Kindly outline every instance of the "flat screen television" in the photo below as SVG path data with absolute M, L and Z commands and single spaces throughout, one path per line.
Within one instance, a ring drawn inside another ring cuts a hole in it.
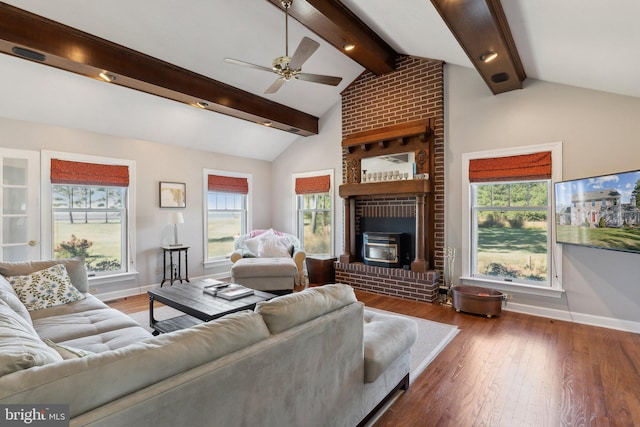
M 640 170 L 559 182 L 555 183 L 555 205 L 556 239 L 558 243 L 578 245 L 620 251 L 640 253 Z

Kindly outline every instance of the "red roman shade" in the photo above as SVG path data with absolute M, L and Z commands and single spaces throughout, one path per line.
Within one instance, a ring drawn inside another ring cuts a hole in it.
M 129 166 L 99 164 L 51 159 L 51 184 L 58 184 L 98 185 L 125 187 L 129 187 Z
M 551 152 L 540 152 L 531 154 L 493 158 L 475 159 L 470 160 L 469 167 L 469 182 L 476 182 L 510 181 L 523 180 L 551 179 Z
M 227 192 L 237 193 L 244 194 L 248 194 L 248 178 L 242 178 L 234 177 L 215 175 L 208 175 L 208 191 Z
M 325 193 L 330 190 L 330 175 L 320 175 L 322 176 L 317 176 L 300 178 L 296 178 L 295 187 L 295 192 L 297 195 L 306 194 Z

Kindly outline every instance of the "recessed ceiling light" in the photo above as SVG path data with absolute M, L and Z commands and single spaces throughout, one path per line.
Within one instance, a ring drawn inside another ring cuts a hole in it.
M 105 71 L 101 71 L 103 72 L 99 73 L 99 77 L 105 81 L 110 82 L 112 82 L 116 80 L 116 76 Z
M 195 103 L 195 106 L 199 108 L 203 109 L 207 108 L 209 104 L 205 102 L 201 101 L 199 101 Z
M 261 123 L 263 126 L 270 127 L 272 126 L 272 122 L 263 122 Z
M 494 51 L 488 51 L 480 55 L 479 59 L 483 62 L 487 63 L 492 61 L 498 57 L 498 53 Z
M 343 45 L 343 49 L 346 51 L 350 51 L 354 49 L 355 48 L 355 44 L 351 43 L 344 43 Z

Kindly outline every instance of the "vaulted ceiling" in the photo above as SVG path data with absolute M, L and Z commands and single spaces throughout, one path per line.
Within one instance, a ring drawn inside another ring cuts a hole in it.
M 1 90 L 0 116 L 86 130 L 268 160 L 272 160 L 301 135 L 318 133 L 318 119 L 338 101 L 341 93 L 365 68 L 379 75 L 389 71 L 395 55 L 403 54 L 440 59 L 450 64 L 475 68 L 487 84 L 487 96 L 521 88 L 525 77 L 640 97 L 640 60 L 636 53 L 640 30 L 633 20 L 640 14 L 640 5 L 634 0 L 617 0 L 615 7 L 602 0 L 560 2 L 549 0 L 509 0 L 500 5 L 499 0 L 405 0 L 391 4 L 386 0 L 294 0 L 289 23 L 289 48 L 291 52 L 304 36 L 320 42 L 320 47 L 303 66 L 304 72 L 342 77 L 342 83 L 334 87 L 294 79 L 272 96 L 262 93 L 278 78 L 275 74 L 223 62 L 226 56 L 271 68 L 272 59 L 285 54 L 284 16 L 279 0 L 204 0 L 137 2 L 114 0 L 106 4 L 76 0 L 41 1 L 19 0 L 0 4 L 0 50 L 10 54 L 0 56 Z M 117 79 L 110 84 L 22 59 L 12 51 L 17 45 L 46 55 L 50 65 L 94 77 L 101 71 L 111 72 Z M 491 50 L 500 54 L 487 65 L 478 58 Z M 347 42 L 357 45 L 350 54 L 341 49 Z M 190 105 L 200 101 L 207 103 L 208 112 Z M 256 123 L 271 122 L 271 129 Z M 56 21 L 38 20 L 33 14 Z

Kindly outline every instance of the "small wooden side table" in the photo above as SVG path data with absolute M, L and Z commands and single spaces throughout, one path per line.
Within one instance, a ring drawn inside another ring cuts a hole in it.
M 168 280 L 172 286 L 175 281 L 180 281 L 181 284 L 183 281 L 190 282 L 188 276 L 188 250 L 191 246 L 182 245 L 177 246 L 162 246 L 163 252 L 163 279 L 160 286 L 162 286 Z M 173 270 L 173 256 L 174 252 L 177 252 L 177 269 Z M 182 274 L 182 268 L 181 253 L 184 252 L 184 256 L 185 274 L 183 278 Z M 167 253 L 169 256 L 169 277 L 167 277 Z
M 324 256 L 311 256 L 306 258 L 306 263 L 309 281 L 310 284 L 322 285 L 335 282 L 335 263 L 338 259 L 336 257 Z

